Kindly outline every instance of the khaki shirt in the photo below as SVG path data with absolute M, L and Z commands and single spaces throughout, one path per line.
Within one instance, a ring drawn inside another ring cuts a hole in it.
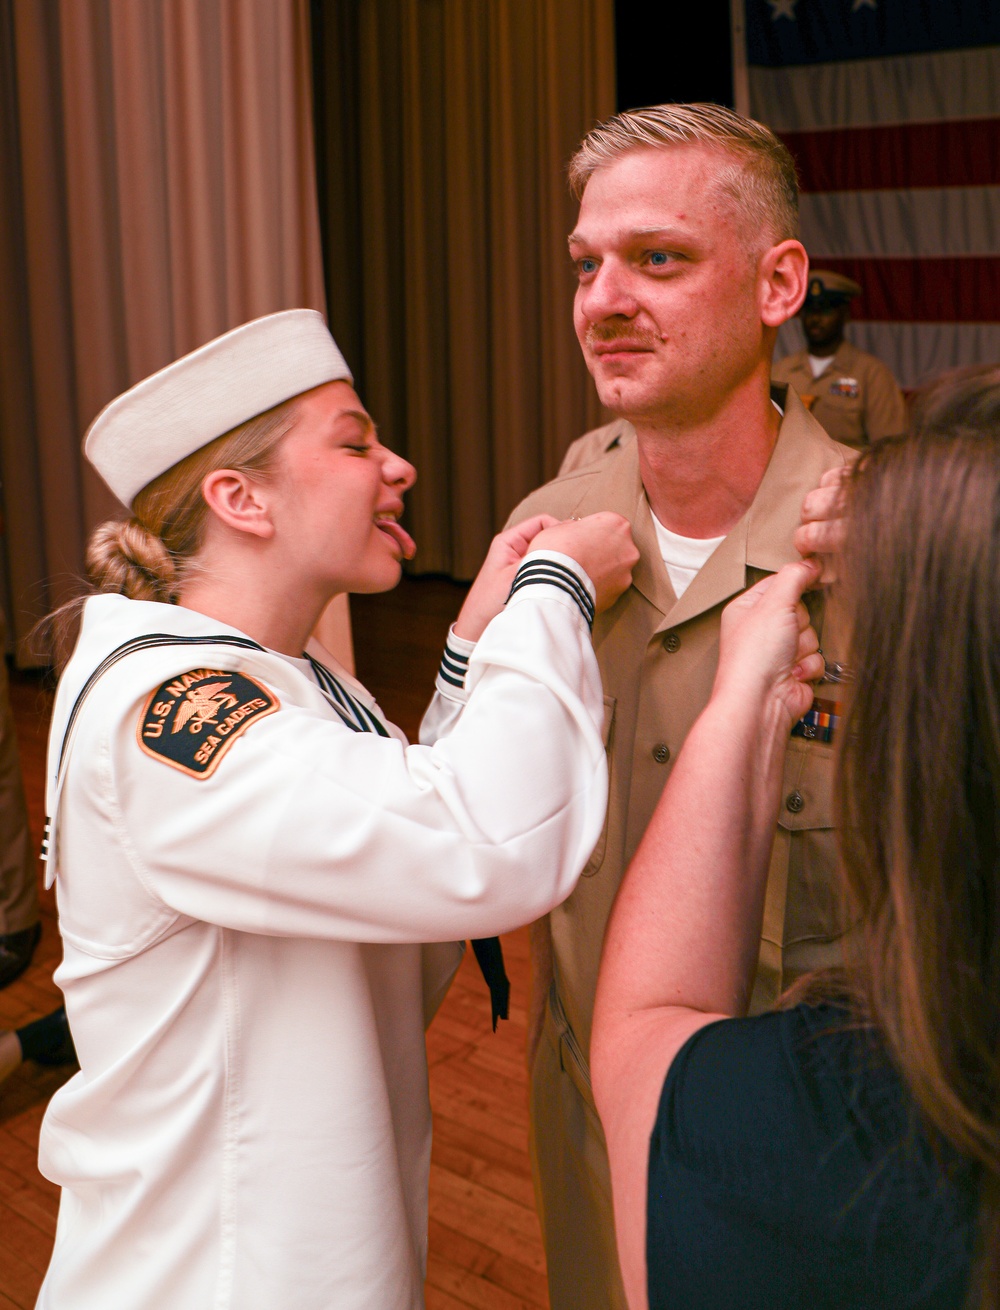
M 845 341 L 837 350 L 819 377 L 813 378 L 807 350 L 802 350 L 784 358 L 772 367 L 773 382 L 791 385 L 833 439 L 859 449 L 883 437 L 898 435 L 906 431 L 907 419 L 905 400 L 888 367 L 874 356 Z
M 721 609 L 735 594 L 799 556 L 792 543 L 804 498 L 829 468 L 845 465 L 851 455 L 829 438 L 790 392 L 777 443 L 753 504 L 677 601 L 658 550 L 653 522 L 640 475 L 636 437 L 631 425 L 621 419 L 580 439 L 581 466 L 533 493 L 516 509 L 512 522 L 546 511 L 562 518 L 611 509 L 629 518 L 640 554 L 631 589 L 595 621 L 593 637 L 604 685 L 606 742 L 610 772 L 609 807 L 603 832 L 573 894 L 551 914 L 555 990 L 581 1053 L 588 1051 L 596 980 L 605 926 L 622 876 L 643 834 L 687 734 L 710 695 L 717 662 Z M 799 973 L 840 959 L 834 939 L 840 934 L 831 807 L 832 745 L 793 736 L 788 751 L 778 827 L 767 888 L 760 958 L 751 1007 L 753 1013 L 768 1008 Z M 808 602 L 829 663 L 845 657 L 830 621 L 824 626 L 823 600 L 816 595 Z M 816 696 L 839 702 L 838 686 L 823 682 Z M 713 821 L 712 799 L 706 798 L 705 823 Z

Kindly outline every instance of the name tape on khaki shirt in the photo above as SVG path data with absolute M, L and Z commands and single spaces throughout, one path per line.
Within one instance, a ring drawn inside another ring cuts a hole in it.
M 137 741 L 145 753 L 194 777 L 205 778 L 212 774 L 231 745 L 254 722 L 278 710 L 281 704 L 274 694 L 257 681 L 242 674 L 221 670 L 199 668 L 179 675 L 162 684 L 151 693 L 142 710 L 137 728 Z

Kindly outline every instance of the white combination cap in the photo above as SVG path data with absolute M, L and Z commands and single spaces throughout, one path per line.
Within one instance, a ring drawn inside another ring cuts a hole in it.
M 237 327 L 144 379 L 108 404 L 89 427 L 84 442 L 84 454 L 117 497 L 129 508 L 140 489 L 181 460 L 242 423 L 303 392 L 333 380 L 354 380 L 321 314 L 313 310 L 294 309 L 262 317 Z

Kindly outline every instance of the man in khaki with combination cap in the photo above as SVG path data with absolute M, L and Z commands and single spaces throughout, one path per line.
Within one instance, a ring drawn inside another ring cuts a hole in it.
M 883 437 L 902 434 L 906 427 L 905 400 L 890 370 L 881 360 L 846 340 L 845 329 L 850 320 L 850 301 L 862 293 L 859 284 L 835 271 L 816 269 L 810 271 L 807 292 L 800 316 L 807 347 L 780 360 L 772 369 L 772 380 L 793 387 L 813 415 L 835 440 L 859 449 Z
M 804 497 L 848 459 L 791 391 L 772 402 L 769 367 L 778 327 L 797 312 L 806 293 L 808 260 L 798 239 L 797 188 L 792 158 L 770 131 L 715 105 L 660 106 L 617 116 L 589 133 L 570 165 L 570 180 L 582 204 L 569 249 L 578 274 L 574 325 L 602 402 L 619 417 L 573 444 L 558 478 L 522 502 L 514 519 L 545 511 L 563 518 L 609 508 L 629 518 L 640 554 L 631 589 L 595 623 L 594 640 L 604 682 L 611 796 L 605 829 L 576 889 L 566 902 L 533 928 L 532 1149 L 553 1310 L 623 1310 L 605 1145 L 590 1090 L 588 1054 L 595 987 L 604 928 L 623 872 L 642 835 L 685 737 L 710 694 L 717 659 L 720 612 L 730 598 L 810 547 L 799 526 Z M 791 744 L 769 882 L 753 1009 L 767 1008 L 796 975 L 836 957 L 830 782 L 841 651 L 818 594 L 810 602 L 830 671 Z

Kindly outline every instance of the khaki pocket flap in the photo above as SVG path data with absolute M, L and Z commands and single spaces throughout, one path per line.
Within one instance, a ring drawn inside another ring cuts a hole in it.
M 789 831 L 832 828 L 834 824 L 833 801 L 834 755 L 832 746 L 793 739 L 789 746 L 784 773 L 782 797 L 778 817 L 779 826 Z

